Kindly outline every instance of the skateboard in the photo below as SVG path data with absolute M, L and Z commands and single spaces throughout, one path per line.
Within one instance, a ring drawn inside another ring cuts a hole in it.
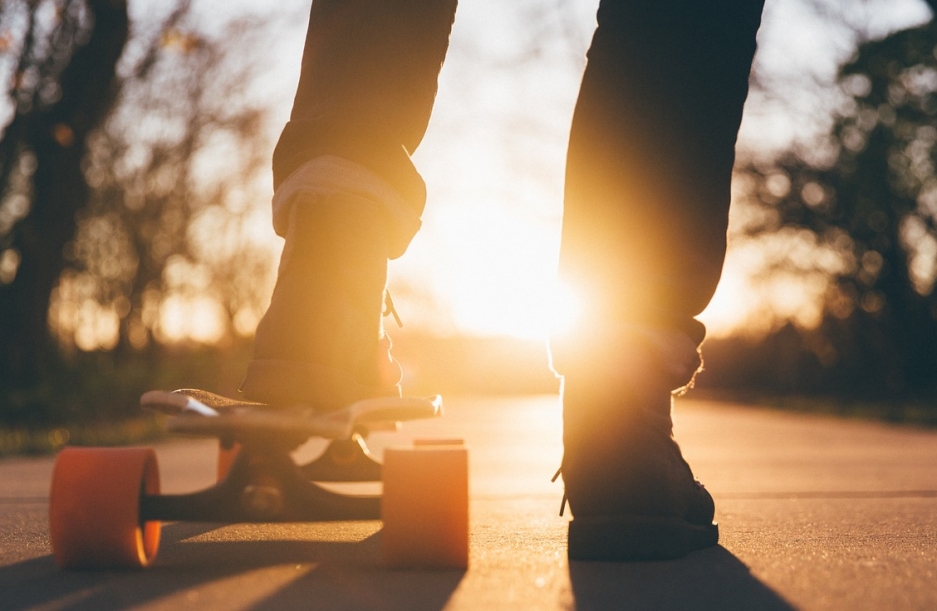
M 60 568 L 140 568 L 152 564 L 158 551 L 161 521 L 187 521 L 220 523 L 367 520 L 383 519 L 382 545 L 385 562 L 391 566 L 466 568 L 468 556 L 467 451 L 460 440 L 419 440 L 411 447 L 386 449 L 383 464 L 370 453 L 365 438 L 374 431 L 395 430 L 404 421 L 442 416 L 442 398 L 382 397 L 362 400 L 336 411 L 317 411 L 304 406 L 274 406 L 233 399 L 201 390 L 185 389 L 171 392 L 150 390 L 141 397 L 141 407 L 168 414 L 165 427 L 172 434 L 217 438 L 219 442 L 217 482 L 206 489 L 184 494 L 160 494 L 159 473 L 155 452 L 150 448 L 64 448 L 55 460 L 50 497 L 50 534 L 54 560 Z M 350 495 L 324 487 L 321 483 L 382 481 L 382 495 Z M 327 448 L 317 459 L 304 463 L 294 460 L 294 449 L 315 437 L 328 440 Z

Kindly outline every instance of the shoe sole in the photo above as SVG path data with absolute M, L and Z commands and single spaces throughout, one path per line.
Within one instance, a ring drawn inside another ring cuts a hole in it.
M 575 561 L 601 561 L 614 562 L 676 559 L 694 551 L 714 546 L 719 542 L 718 524 L 697 525 L 678 518 L 667 518 L 636 516 L 598 516 L 575 518 L 569 523 L 568 538 L 568 558 Z

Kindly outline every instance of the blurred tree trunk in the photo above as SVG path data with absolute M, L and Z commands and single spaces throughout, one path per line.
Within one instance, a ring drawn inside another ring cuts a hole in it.
M 10 246 L 18 252 L 21 262 L 11 283 L 0 286 L 0 385 L 6 389 L 32 386 L 40 377 L 44 367 L 55 354 L 47 320 L 51 295 L 65 264 L 63 249 L 74 238 L 77 226 L 76 214 L 87 202 L 89 190 L 82 167 L 88 136 L 104 121 L 115 102 L 118 85 L 116 66 L 128 39 L 129 25 L 126 0 L 87 0 L 85 5 L 93 24 L 82 45 L 79 34 L 71 33 L 75 46 L 58 78 L 59 98 L 53 104 L 41 105 L 37 96 L 16 115 L 4 134 L 2 142 L 5 180 L 21 154 L 31 152 L 35 160 L 30 211 L 14 228 Z

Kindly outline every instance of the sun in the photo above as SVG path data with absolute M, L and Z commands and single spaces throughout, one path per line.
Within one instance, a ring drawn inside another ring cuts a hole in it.
M 523 206 L 499 205 L 494 202 L 484 205 L 440 205 L 427 220 L 405 257 L 393 263 L 392 271 L 399 283 L 419 288 L 417 299 L 393 297 L 408 324 L 448 334 L 515 337 L 526 339 L 539 339 L 573 330 L 584 315 L 583 299 L 557 278 L 557 266 L 559 247 L 560 219 L 525 215 Z M 745 257 L 730 256 L 716 295 L 699 318 L 706 324 L 710 337 L 727 336 L 749 322 L 756 304 L 746 277 Z M 427 310 L 420 301 L 431 301 L 436 308 Z M 406 313 L 420 312 L 425 316 L 415 319 Z
M 559 218 L 532 219 L 523 215 L 521 207 L 492 204 L 467 206 L 452 205 L 440 206 L 425 220 L 423 231 L 414 241 L 408 253 L 391 267 L 395 276 L 409 286 L 417 286 L 437 305 L 436 320 L 418 321 L 419 325 L 456 334 L 515 337 L 529 339 L 545 338 L 551 331 L 571 325 L 576 317 L 578 305 L 570 291 L 562 286 L 556 278 L 559 243 Z M 421 309 L 419 303 L 407 303 L 405 309 Z

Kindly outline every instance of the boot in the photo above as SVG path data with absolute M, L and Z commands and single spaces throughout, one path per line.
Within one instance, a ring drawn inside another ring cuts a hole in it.
M 381 396 L 399 396 L 400 369 L 389 353 L 391 344 L 382 327 L 387 266 L 391 237 L 387 216 L 381 205 L 357 193 L 340 189 L 321 192 L 302 188 L 290 197 L 287 205 L 275 208 L 275 222 L 286 238 L 271 304 L 256 331 L 254 353 L 241 389 L 248 399 L 283 406 L 300 404 L 324 410 L 338 409 L 360 399 Z
M 563 375 L 564 455 L 561 470 L 573 519 L 568 526 L 568 552 L 570 560 L 623 561 L 654 560 L 675 558 L 718 543 L 718 527 L 713 522 L 714 504 L 711 496 L 693 475 L 672 435 L 671 388 L 687 383 L 700 363 L 695 345 L 684 335 L 631 327 L 569 344 L 553 344 L 554 368 Z

